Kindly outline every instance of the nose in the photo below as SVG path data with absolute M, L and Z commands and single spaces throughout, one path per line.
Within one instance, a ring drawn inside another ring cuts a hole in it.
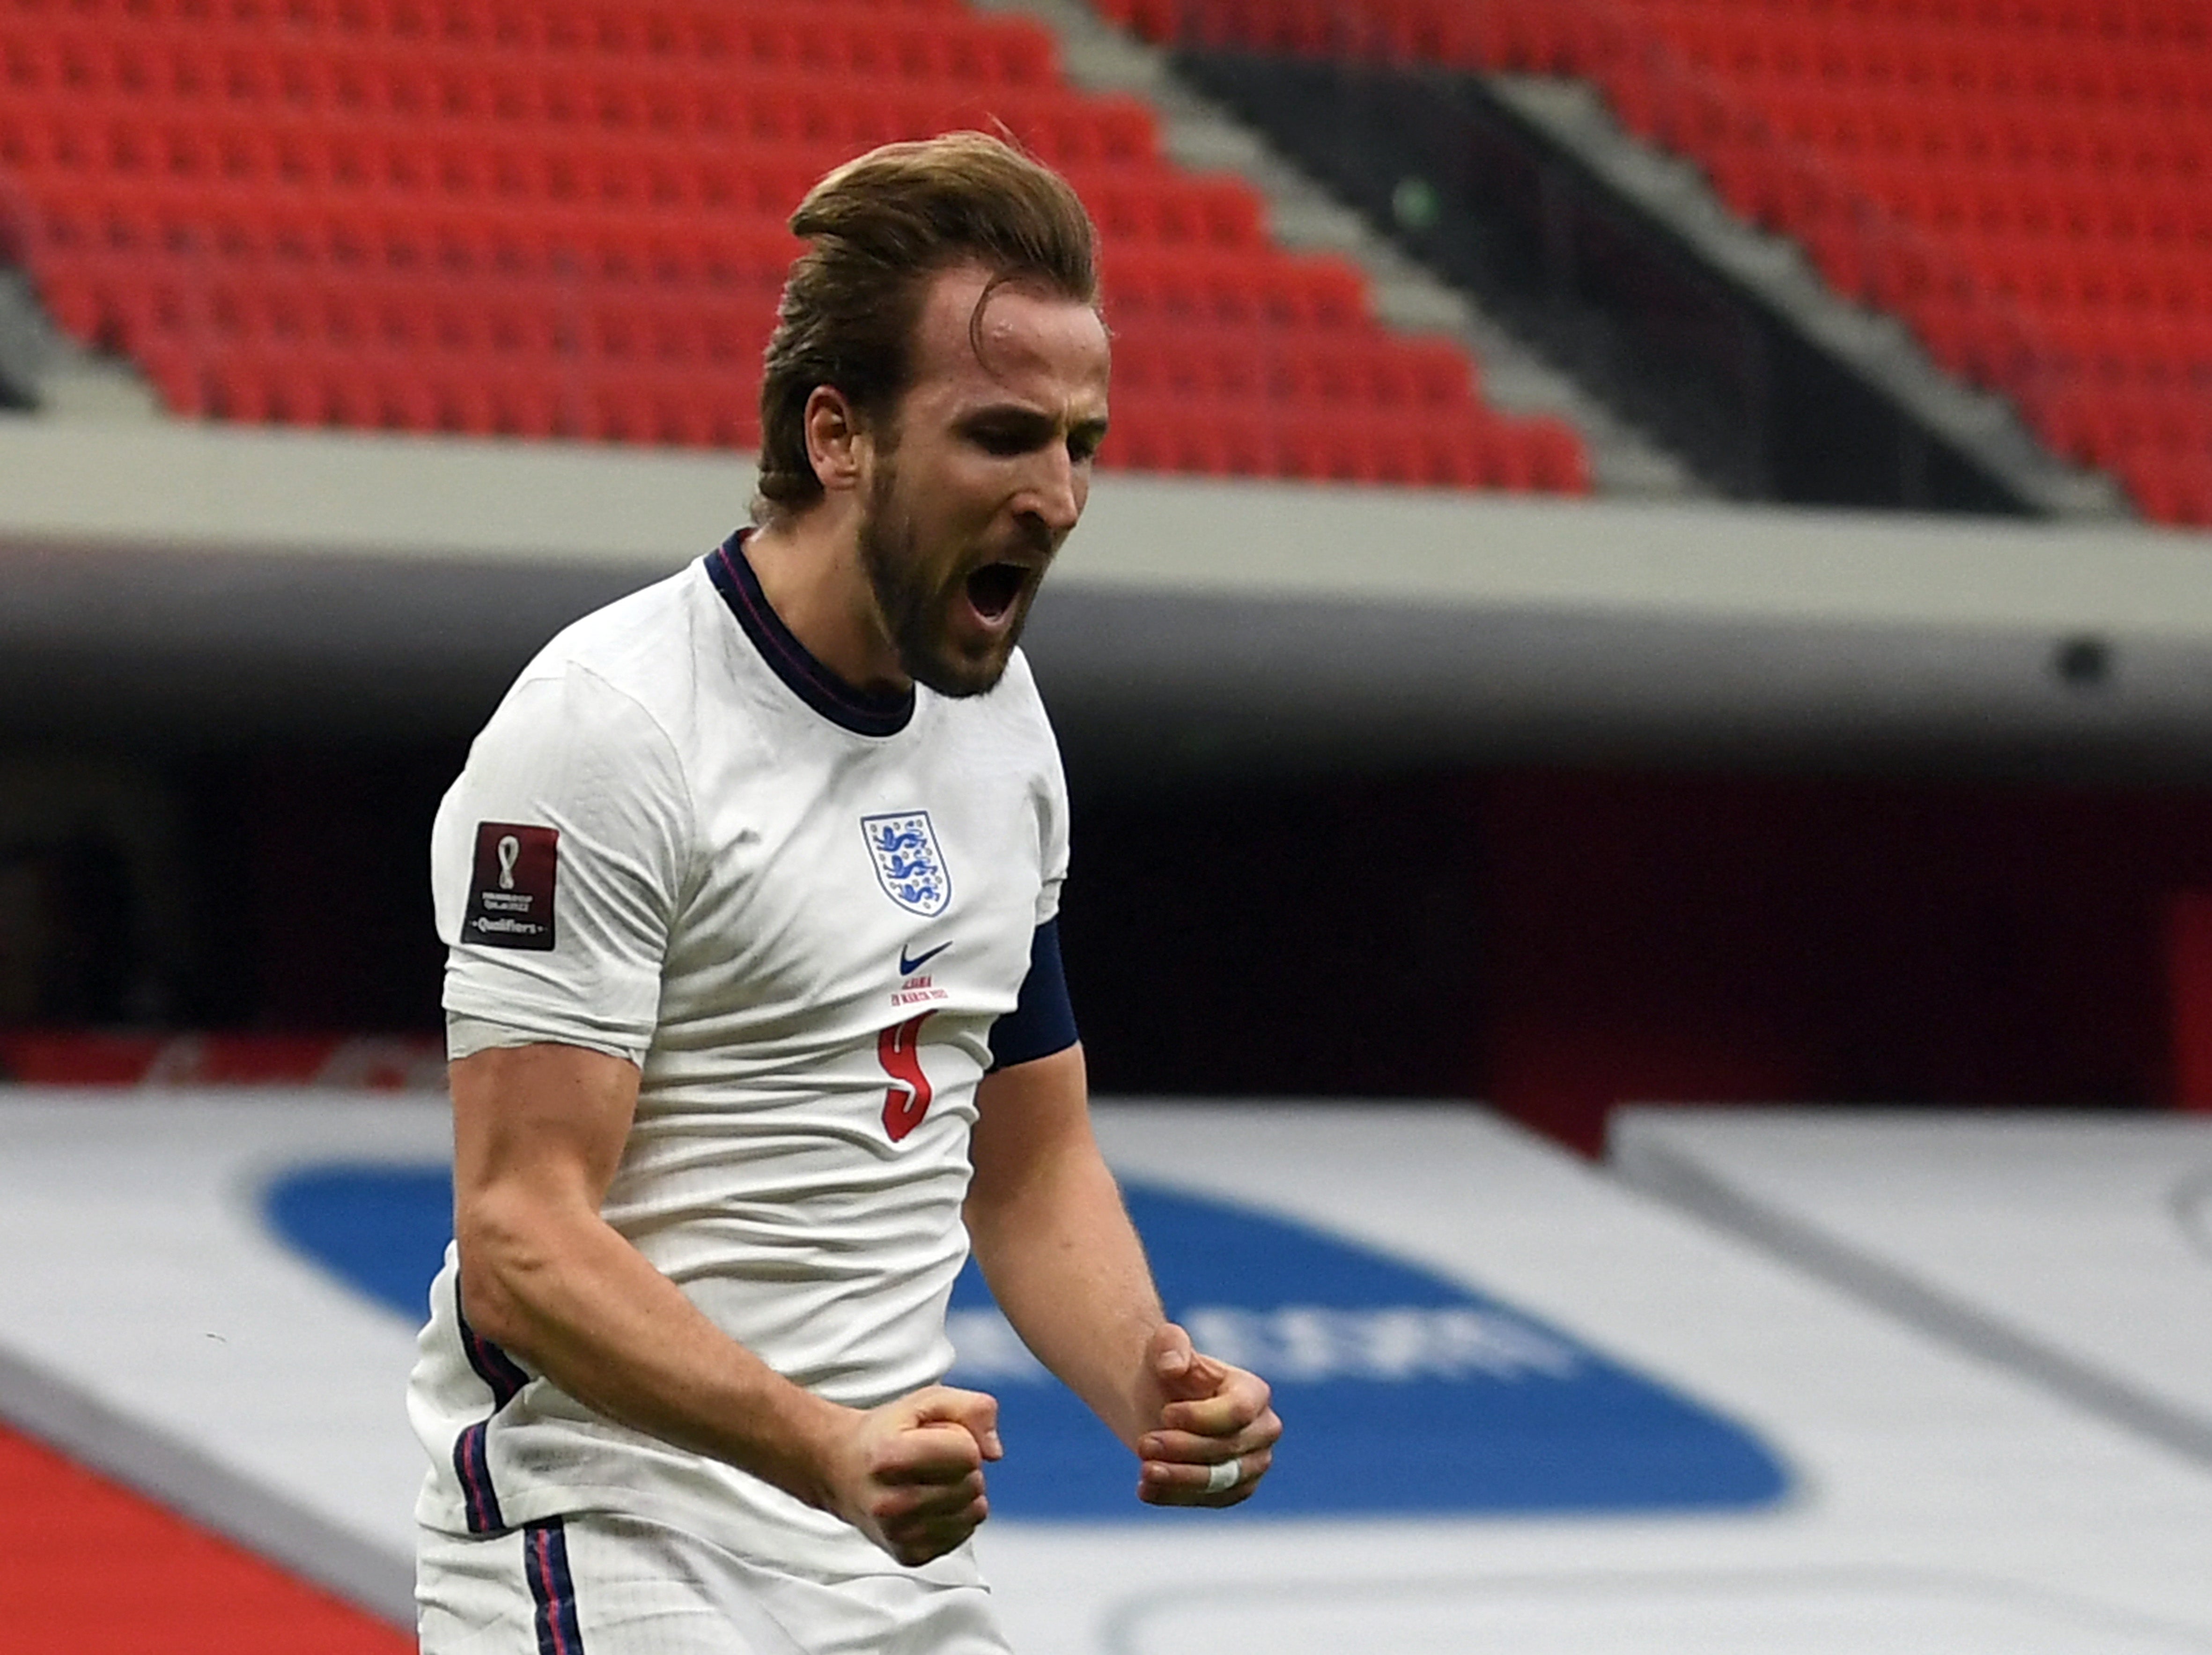
M 1054 547 L 1074 528 L 1083 508 L 1087 490 L 1080 469 L 1064 447 L 1054 443 L 1041 454 L 1038 471 L 1018 508 L 1020 514 L 1035 520 L 1047 532 Z

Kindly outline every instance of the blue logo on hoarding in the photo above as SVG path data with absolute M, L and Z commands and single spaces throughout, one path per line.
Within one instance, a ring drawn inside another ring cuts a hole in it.
M 1267 1376 L 1290 1436 L 1259 1497 L 1223 1517 L 1646 1513 L 1736 1509 L 1772 1502 L 1788 1482 L 1778 1459 L 1744 1428 L 1544 1319 L 1364 1244 L 1280 1216 L 1131 1182 L 1124 1189 L 1170 1310 L 1201 1348 Z M 995 1394 L 1008 1456 L 988 1473 L 994 1509 L 1008 1517 L 1073 1520 L 1175 1520 L 1134 1500 L 1135 1461 L 1022 1347 L 970 1264 L 955 1286 L 948 1325 L 959 1355 L 947 1381 Z M 301 1170 L 276 1182 L 265 1200 L 270 1223 L 286 1240 L 372 1298 L 418 1319 L 450 1234 L 451 1188 L 445 1170 L 340 1165 Z
M 328 1269 L 352 1288 L 419 1323 L 429 1316 L 428 1293 L 453 1236 L 453 1190 L 450 1172 L 445 1166 L 336 1163 L 302 1168 L 280 1176 L 264 1192 L 264 1212 L 270 1225 L 287 1244 Z

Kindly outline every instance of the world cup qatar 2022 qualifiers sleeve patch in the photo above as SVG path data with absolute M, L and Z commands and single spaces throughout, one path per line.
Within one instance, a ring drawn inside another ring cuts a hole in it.
M 550 952 L 555 946 L 555 897 L 559 831 L 547 826 L 486 822 L 478 825 L 470 896 L 462 927 L 462 942 L 505 948 Z

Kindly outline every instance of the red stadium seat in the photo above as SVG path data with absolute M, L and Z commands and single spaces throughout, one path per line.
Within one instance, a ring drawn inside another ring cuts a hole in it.
M 882 139 L 1002 123 L 1073 178 L 1105 231 L 1109 310 L 1121 335 L 1114 442 L 1108 454 L 1207 473 L 1280 474 L 1295 462 L 1320 475 L 1464 486 L 1493 478 L 1498 433 L 1475 399 L 1472 366 L 1449 342 L 1393 340 L 1370 317 L 1364 276 L 1342 260 L 1290 257 L 1267 244 L 1259 198 L 1239 180 L 1188 177 L 1159 161 L 1155 118 L 1135 99 L 1081 97 L 1057 82 L 1051 34 L 1026 20 L 970 15 L 960 0 L 816 0 L 803 12 L 757 0 L 282 0 L 281 27 L 262 0 L 0 0 L 0 179 L 26 203 L 13 235 L 58 319 L 78 337 L 135 352 L 168 406 L 187 416 L 424 431 L 690 443 L 756 441 L 758 358 L 795 242 L 782 223 L 801 193 L 843 155 Z M 1470 20 L 1448 0 L 1395 0 L 1380 30 L 1395 50 L 1447 55 L 1594 49 L 1541 23 Z M 1329 34 L 1339 7 L 1316 0 L 1284 24 L 1302 40 Z M 1236 0 L 1215 21 L 1242 27 L 1269 9 Z
M 1263 245 L 1261 204 L 1255 192 L 1239 180 L 1187 178 L 1166 172 L 1124 167 L 1097 170 L 1072 169 L 1070 174 L 1109 245 L 1127 241 L 1258 248 Z
M 2154 452 L 2137 451 L 2124 457 L 2118 467 L 2144 514 L 2154 520 L 2177 526 L 2212 527 L 2212 460 L 2202 454 L 2178 458 Z
M 1739 213 L 1802 239 L 1814 263 L 1844 295 L 1896 309 L 1951 369 L 2010 391 L 2061 446 L 2106 456 L 2196 449 L 2202 435 L 2185 407 L 2212 387 L 2212 15 L 2197 0 L 1844 0 L 1804 9 L 1767 0 L 1613 0 L 1601 7 L 1492 0 L 1480 7 L 1427 5 L 1420 0 L 1338 0 L 1325 9 L 1216 0 L 1174 6 L 1119 0 L 1114 11 L 1156 39 L 1193 28 L 1205 39 L 1286 52 L 1344 52 L 1577 72 L 1599 81 L 1631 129 L 1693 155 Z M 1493 441 L 1484 462 L 1503 486 L 1540 473 L 1547 486 L 1588 486 L 1553 432 Z M 1380 462 L 1360 443 L 1306 429 L 1290 441 L 1298 470 L 1328 476 L 1372 472 Z M 1137 313 L 1206 311 L 1121 261 L 1111 274 Z M 2175 386 L 2175 401 L 2145 393 L 2121 414 L 2098 396 L 2069 398 L 2065 386 Z M 2155 486 L 2129 475 L 2139 496 L 2171 517 L 2181 485 L 2161 471 Z M 1261 307 L 1285 324 L 1304 308 L 1271 273 Z M 1244 325 L 1242 308 L 1208 286 L 1217 324 Z M 1364 326 L 1362 303 L 1352 297 L 1326 326 Z M 1285 372 L 1299 384 L 1317 375 L 1305 361 Z
M 1547 417 L 1540 417 L 1523 423 L 1522 443 L 1530 465 L 1534 485 L 1539 490 L 1575 495 L 1586 495 L 1593 487 L 1587 451 L 1576 431 L 1564 421 Z

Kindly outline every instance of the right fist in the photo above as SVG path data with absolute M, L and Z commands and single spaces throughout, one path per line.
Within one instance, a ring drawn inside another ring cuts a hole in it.
M 832 1450 L 831 1479 L 836 1512 L 901 1563 L 914 1567 L 944 1555 L 964 1542 L 988 1515 L 982 1466 L 1003 1455 L 996 1428 L 997 1403 L 990 1395 L 933 1385 L 850 1418 L 850 1426 Z

